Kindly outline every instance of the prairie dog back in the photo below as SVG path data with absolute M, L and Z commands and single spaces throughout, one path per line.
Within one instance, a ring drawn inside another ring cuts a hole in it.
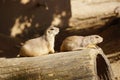
M 64 39 L 60 48 L 60 51 L 72 51 L 78 48 L 80 47 L 78 46 L 83 46 L 81 44 L 84 37 L 80 36 L 71 36 L 69 37 L 68 37 Z

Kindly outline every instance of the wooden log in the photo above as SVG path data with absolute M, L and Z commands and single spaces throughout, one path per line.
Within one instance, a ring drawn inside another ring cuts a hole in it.
M 101 4 L 100 1 L 98 5 L 98 3 L 94 4 L 88 4 L 81 2 L 82 3 L 78 2 L 80 0 L 72 0 L 71 3 L 72 16 L 69 22 L 70 27 L 66 30 L 71 31 L 85 29 L 90 28 L 94 29 L 103 27 L 104 26 L 107 24 L 111 23 L 113 20 L 120 17 L 118 14 L 120 14 L 120 13 L 118 10 L 116 13 L 116 9 L 119 7 L 120 9 L 120 2 L 118 1 L 115 2 L 115 1 L 102 2 Z M 93 0 L 92 0 L 93 2 L 95 1 Z
M 30 57 L 18 58 L 8 59 L 4 58 L 0 58 L 0 80 L 112 80 L 113 76 L 111 68 L 109 62 L 106 57 L 103 53 L 101 49 L 88 49 L 79 51 L 64 52 L 53 54 L 47 55 L 39 57 Z
M 109 2 L 115 1 L 119 2 L 120 0 L 70 0 L 72 1 L 76 1 L 88 4 L 96 4 Z

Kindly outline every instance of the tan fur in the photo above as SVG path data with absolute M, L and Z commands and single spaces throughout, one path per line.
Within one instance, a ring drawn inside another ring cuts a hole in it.
M 26 56 L 30 57 L 39 56 L 51 53 L 54 53 L 55 52 L 54 49 L 55 36 L 59 33 L 59 28 L 58 28 L 51 26 L 46 30 L 46 31 L 44 35 L 37 38 L 31 39 L 25 42 L 25 43 L 22 47 L 20 51 L 20 56 Z
M 103 40 L 103 38 L 98 35 L 92 35 L 90 36 L 84 36 L 86 37 L 80 36 L 72 36 L 68 37 L 64 40 L 63 41 L 63 42 L 60 48 L 60 51 L 70 51 L 83 49 L 90 48 L 96 48 L 96 46 L 97 44 L 102 42 Z

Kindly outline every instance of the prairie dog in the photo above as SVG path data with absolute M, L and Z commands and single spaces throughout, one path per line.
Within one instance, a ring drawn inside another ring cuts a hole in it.
M 103 38 L 98 35 L 92 35 L 88 36 L 84 36 L 86 37 L 82 36 L 71 36 L 64 39 L 60 48 L 60 51 L 70 51 L 83 49 L 90 48 L 96 48 L 96 46 L 97 44 L 102 42 L 103 40 Z
M 37 38 L 31 39 L 25 42 L 25 43 L 21 48 L 19 55 L 19 56 L 23 56 L 30 57 L 39 56 L 51 53 L 54 53 L 55 52 L 54 49 L 55 36 L 59 33 L 59 28 L 52 26 L 51 26 L 45 31 L 44 35 Z

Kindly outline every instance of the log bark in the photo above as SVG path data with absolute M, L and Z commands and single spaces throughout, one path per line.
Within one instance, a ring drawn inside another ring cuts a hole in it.
M 95 4 L 102 3 L 115 1 L 120 2 L 120 0 L 70 0 L 73 1 L 77 1 L 81 3 L 82 1 L 82 3 L 91 4 Z
M 103 53 L 101 49 L 88 49 L 79 51 L 64 52 L 53 54 L 47 55 L 39 57 L 32 57 L 16 58 L 8 59 L 4 58 L 0 58 L 0 80 L 112 80 L 113 76 L 111 68 L 109 62 L 106 57 Z
M 107 24 L 111 23 L 113 20 L 120 17 L 118 14 L 120 14 L 120 11 L 116 11 L 116 10 L 119 6 L 120 9 L 120 1 L 110 1 L 100 0 L 102 1 L 97 0 L 98 1 L 96 2 L 95 2 L 96 0 L 89 0 L 91 1 L 91 4 L 89 4 L 89 2 L 90 1 L 86 0 L 85 4 L 84 2 L 79 2 L 79 0 L 72 0 L 71 3 L 72 16 L 69 22 L 70 27 L 66 30 L 68 30 L 72 31 L 77 30 L 91 28 L 100 28 L 106 25 Z M 88 1 L 88 3 L 86 2 Z M 93 3 L 95 4 L 92 4 Z

